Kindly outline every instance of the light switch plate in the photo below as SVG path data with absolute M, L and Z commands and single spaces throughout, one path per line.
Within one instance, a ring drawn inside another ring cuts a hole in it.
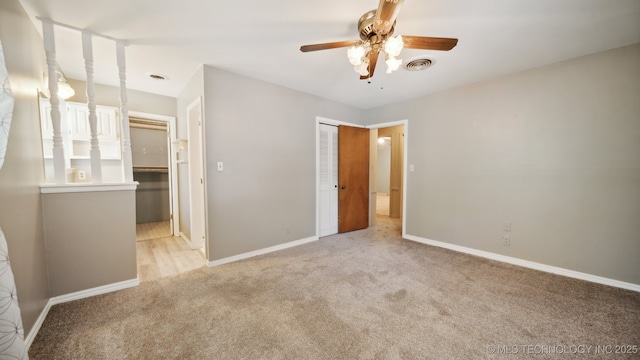
M 223 171 L 223 162 L 217 162 L 217 170 L 219 171 Z

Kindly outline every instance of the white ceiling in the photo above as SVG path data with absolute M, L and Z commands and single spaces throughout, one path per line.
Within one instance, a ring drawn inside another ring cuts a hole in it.
M 377 8 L 378 0 L 269 1 L 247 0 L 221 1 L 190 0 L 19 0 L 40 29 L 38 16 L 126 41 L 128 88 L 176 97 L 197 69 L 204 64 L 362 108 L 369 108 L 417 97 L 437 91 L 552 63 L 596 52 L 640 42 L 640 0 L 406 0 L 398 16 L 395 34 L 459 38 L 457 47 L 448 52 L 405 49 L 401 55 L 404 61 L 420 56 L 435 59 L 435 65 L 425 71 L 411 72 L 401 69 L 392 74 L 385 74 L 386 65 L 380 60 L 371 84 L 361 80 L 348 62 L 345 48 L 305 53 L 299 51 L 300 45 L 357 39 L 357 19 L 367 11 Z M 85 79 L 80 37 L 76 31 L 56 27 L 57 62 L 67 78 Z M 97 83 L 118 85 L 114 45 L 109 41 L 96 37 L 94 44 Z M 167 75 L 169 80 L 161 81 L 149 79 L 148 72 Z

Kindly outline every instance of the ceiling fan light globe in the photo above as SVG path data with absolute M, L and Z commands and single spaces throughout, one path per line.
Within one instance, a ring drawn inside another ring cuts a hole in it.
M 365 48 L 361 46 L 353 46 L 348 49 L 347 53 L 348 57 L 349 60 L 352 65 L 356 66 L 360 65 L 365 54 Z
M 384 48 L 385 53 L 392 57 L 394 57 L 399 56 L 399 55 L 403 48 L 404 44 L 403 40 L 401 35 L 399 35 L 395 37 L 390 37 L 385 41 Z
M 388 68 L 387 69 L 386 73 L 391 73 L 399 68 L 402 63 L 402 59 L 396 59 L 396 58 L 392 56 L 388 56 L 385 62 L 386 62 Z
M 369 75 L 368 64 L 369 63 L 363 62 L 359 65 L 354 67 L 354 70 L 362 76 L 367 76 Z

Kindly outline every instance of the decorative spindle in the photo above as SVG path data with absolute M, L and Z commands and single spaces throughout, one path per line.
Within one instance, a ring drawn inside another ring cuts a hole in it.
M 83 54 L 85 62 L 86 76 L 86 85 L 87 101 L 89 113 L 89 122 L 91 134 L 90 141 L 91 146 L 90 151 L 92 177 L 93 183 L 102 183 L 102 177 L 101 156 L 99 144 L 98 133 L 96 109 L 94 77 L 94 68 L 92 44 L 92 34 L 86 31 L 82 31 Z
M 116 41 L 116 49 L 117 63 L 119 71 L 120 87 L 120 98 L 121 106 L 120 110 L 122 119 L 122 161 L 124 182 L 127 183 L 133 182 L 132 160 L 130 136 L 129 122 L 127 98 L 126 83 L 125 45 L 122 41 Z
M 61 124 L 60 101 L 58 95 L 58 90 L 56 64 L 56 60 L 55 41 L 53 23 L 50 21 L 42 19 L 43 29 L 43 37 L 46 60 L 48 71 L 48 85 L 50 94 L 51 114 L 53 133 L 53 150 L 54 172 L 55 180 L 56 184 L 66 184 L 66 170 L 64 152 L 63 138 L 61 128 Z

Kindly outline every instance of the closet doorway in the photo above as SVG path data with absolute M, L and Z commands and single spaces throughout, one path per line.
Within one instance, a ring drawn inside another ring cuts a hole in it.
M 317 211 L 317 225 L 316 230 L 319 237 L 367 228 L 369 224 L 369 185 L 370 131 L 362 126 L 343 123 L 327 119 L 317 118 L 316 137 Z
M 170 236 L 174 233 L 172 227 L 171 190 L 170 163 L 170 142 L 168 124 L 164 122 L 130 117 L 130 134 L 134 180 L 139 183 L 136 192 L 136 210 L 137 240 L 144 240 Z
M 141 113 L 130 112 L 130 132 L 134 180 L 139 183 L 136 192 L 136 241 L 138 276 L 141 282 L 176 274 L 204 266 L 205 260 L 197 251 L 192 251 L 180 236 L 178 199 L 176 158 L 172 146 L 176 132 L 175 118 Z

